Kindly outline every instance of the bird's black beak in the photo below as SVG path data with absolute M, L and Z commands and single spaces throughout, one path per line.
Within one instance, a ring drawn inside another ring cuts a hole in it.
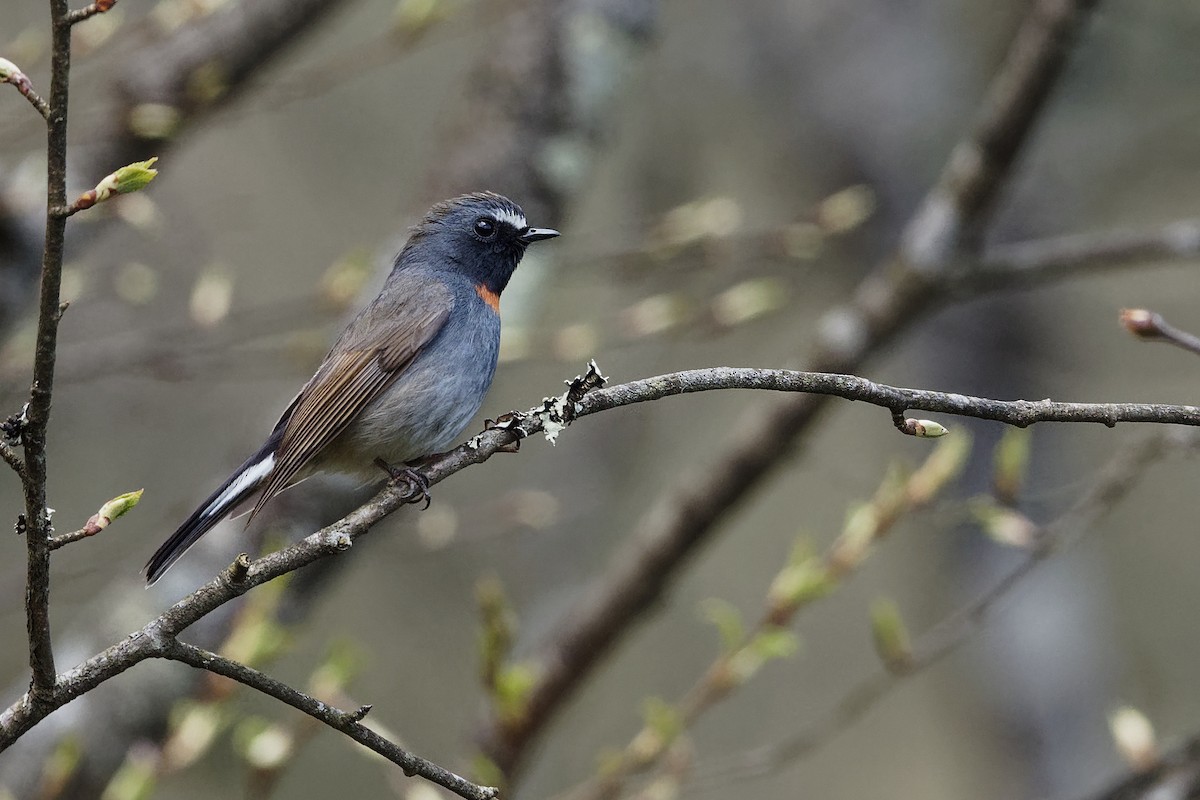
M 560 234 L 557 230 L 527 227 L 519 233 L 518 239 L 523 245 L 527 245 L 533 242 L 558 237 Z

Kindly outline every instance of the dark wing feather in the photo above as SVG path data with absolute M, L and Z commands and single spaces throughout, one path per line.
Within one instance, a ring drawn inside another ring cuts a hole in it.
M 350 425 L 360 412 L 391 385 L 440 331 L 448 319 L 453 302 L 451 292 L 442 284 L 417 279 L 410 281 L 399 281 L 387 298 L 380 298 L 351 324 L 301 394 L 285 427 L 275 457 L 275 465 L 251 514 L 251 519 L 275 496 L 289 485 L 303 467 Z

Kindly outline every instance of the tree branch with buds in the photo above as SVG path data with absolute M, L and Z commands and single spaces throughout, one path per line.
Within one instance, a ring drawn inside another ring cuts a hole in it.
M 552 442 L 576 419 L 626 406 L 697 392 L 732 389 L 816 393 L 865 402 L 889 410 L 894 416 L 911 409 L 988 419 L 1022 427 L 1040 422 L 1086 422 L 1114 425 L 1120 422 L 1147 422 L 1200 426 L 1200 408 L 1174 405 L 1005 401 L 889 386 L 853 376 L 748 368 L 713 368 L 672 373 L 609 387 L 594 361 L 584 374 L 567 383 L 567 390 L 523 412 L 508 414 L 460 447 L 429 460 L 422 469 L 431 486 L 474 464 L 482 463 L 498 452 L 509 452 L 517 441 L 540 433 Z M 48 682 L 50 691 L 37 696 L 32 689 L 0 715 L 0 752 L 50 713 L 148 658 L 172 658 L 205 668 L 216 663 L 224 673 L 237 671 L 237 679 L 259 689 L 267 685 L 233 665 L 203 657 L 179 643 L 178 635 L 206 615 L 258 585 L 349 549 L 377 523 L 404 505 L 424 499 L 422 487 L 401 482 L 388 485 L 372 499 L 341 520 L 289 546 L 255 560 L 241 556 L 226 571 L 120 642 Z M 415 773 L 457 792 L 440 770 L 420 768 Z M 344 716 L 333 715 L 338 730 L 364 736 L 357 728 L 347 731 Z M 307 711 L 308 705 L 292 694 L 288 703 Z M 484 794 L 462 794 L 466 797 L 488 796 L 486 787 L 474 787 Z

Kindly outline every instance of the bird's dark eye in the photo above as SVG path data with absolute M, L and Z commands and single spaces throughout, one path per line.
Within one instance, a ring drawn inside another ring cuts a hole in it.
M 479 217 L 474 224 L 474 232 L 480 237 L 484 239 L 490 239 L 495 235 L 497 228 L 495 221 L 487 217 Z

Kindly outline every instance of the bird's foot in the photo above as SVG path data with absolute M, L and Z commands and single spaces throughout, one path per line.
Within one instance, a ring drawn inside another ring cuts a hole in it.
M 425 502 L 422 510 L 427 509 L 431 503 L 431 496 L 429 490 L 430 484 L 429 480 L 424 474 L 409 466 L 397 467 L 390 464 L 382 458 L 376 458 L 374 463 L 387 473 L 391 484 L 398 487 L 403 485 L 405 489 L 404 499 L 406 503 L 414 503 L 423 498 Z
M 512 411 L 501 415 L 495 420 L 485 419 L 484 426 L 484 432 L 497 428 L 513 431 L 517 436 L 511 441 L 497 447 L 495 452 L 512 453 L 520 452 L 520 436 L 524 434 L 516 426 L 527 417 L 523 412 Z

